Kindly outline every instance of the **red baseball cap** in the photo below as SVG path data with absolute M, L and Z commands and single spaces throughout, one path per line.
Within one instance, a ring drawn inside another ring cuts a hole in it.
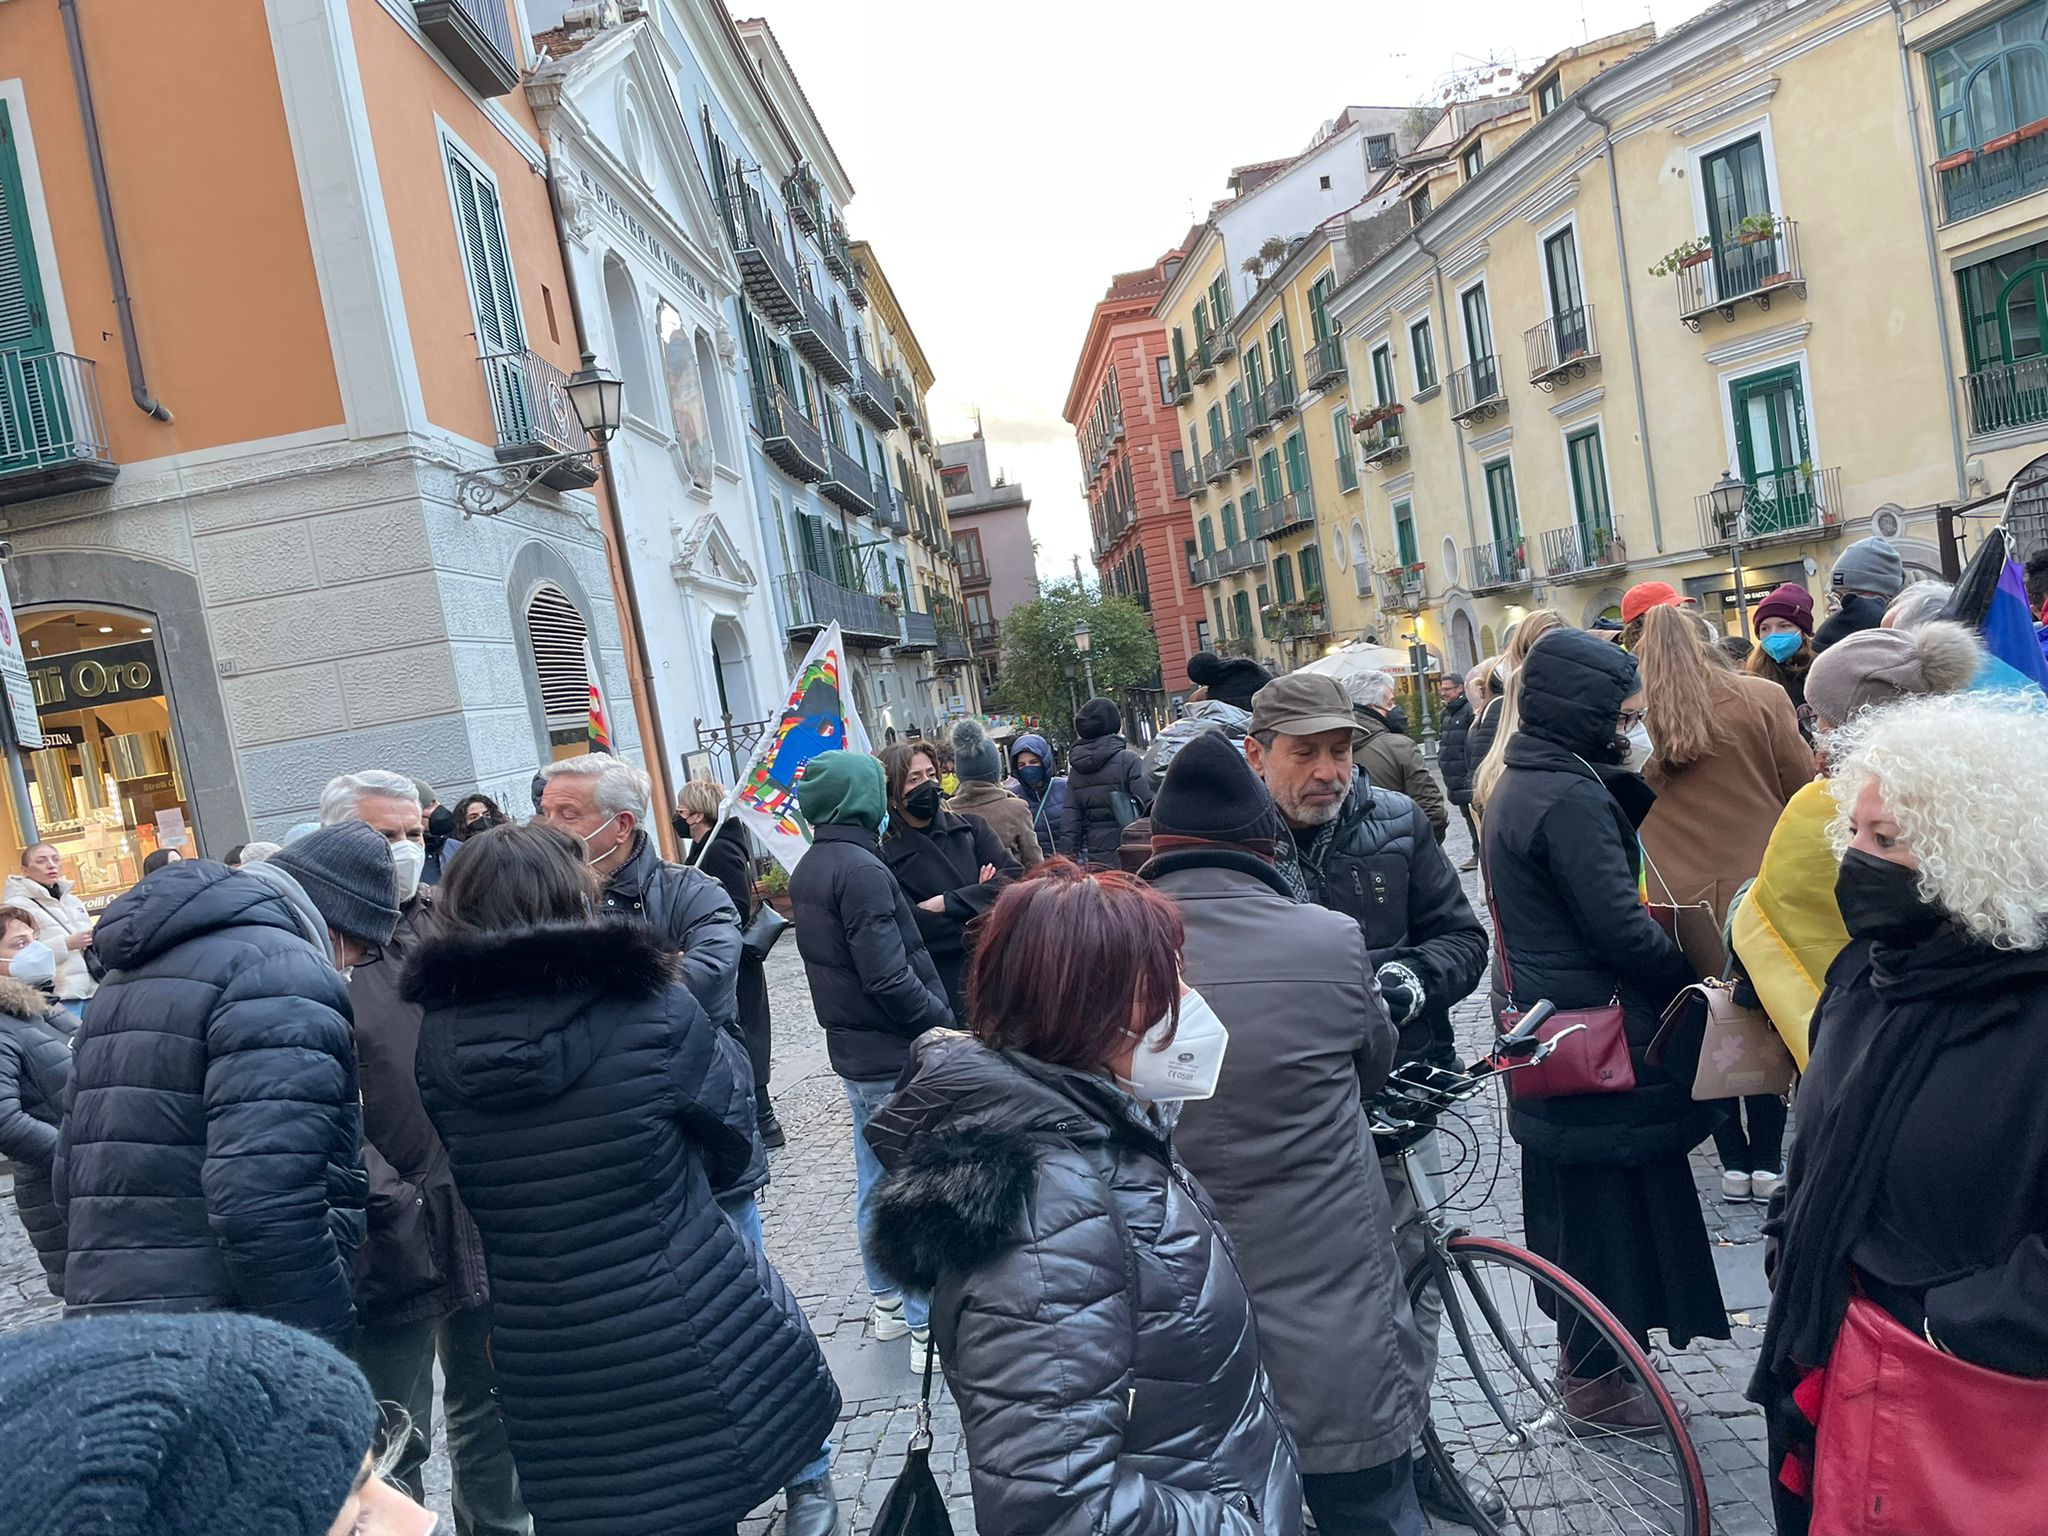
M 1685 600 L 1668 582 L 1652 581 L 1638 584 L 1628 590 L 1622 599 L 1621 614 L 1624 623 L 1632 622 L 1647 610 L 1659 606 L 1684 606 Z

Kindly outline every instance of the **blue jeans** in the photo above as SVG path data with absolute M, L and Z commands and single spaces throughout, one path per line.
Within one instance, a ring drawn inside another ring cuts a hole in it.
M 751 1195 L 721 1202 L 721 1208 L 729 1220 L 753 1249 L 758 1253 L 764 1252 L 764 1231 L 757 1200 Z M 831 1469 L 833 1450 L 828 1440 L 815 1461 L 797 1472 L 789 1481 L 793 1484 L 811 1482 L 825 1477 Z
M 865 1276 L 871 1293 L 876 1299 L 889 1299 L 901 1295 L 906 1323 L 917 1332 L 929 1327 L 929 1296 L 904 1289 L 878 1269 L 868 1250 L 868 1230 L 874 1189 L 885 1172 L 864 1135 L 870 1118 L 895 1089 L 895 1079 L 842 1080 L 852 1113 L 857 1196 L 856 1211 Z

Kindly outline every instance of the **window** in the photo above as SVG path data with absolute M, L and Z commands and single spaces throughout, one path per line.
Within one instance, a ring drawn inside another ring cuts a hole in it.
M 1213 402 L 1208 409 L 1207 416 L 1211 449 L 1218 452 L 1223 448 L 1225 433 L 1222 406 Z
M 1188 427 L 1189 447 L 1189 461 L 1191 478 L 1198 484 L 1204 477 L 1201 467 L 1202 458 L 1198 429 L 1192 422 Z
M 1201 554 L 1205 557 L 1211 556 L 1216 552 L 1211 519 L 1205 515 L 1199 522 L 1197 529 Z
M 1241 367 L 1255 419 L 1264 420 L 1264 406 L 1263 399 L 1266 381 L 1261 347 L 1256 339 L 1247 339 L 1241 350 Z
M 543 583 L 529 597 L 525 612 L 529 648 L 542 700 L 551 759 L 557 761 L 598 750 L 605 715 L 584 616 L 558 587 Z
M 1296 392 L 1293 377 L 1293 365 L 1286 320 L 1282 317 L 1274 322 L 1267 332 L 1267 347 L 1269 351 L 1274 384 L 1280 386 L 1284 396 L 1291 400 Z
M 1198 343 L 1209 335 L 1212 328 L 1210 323 L 1207 301 L 1206 297 L 1196 300 L 1191 319 L 1193 331 Z
M 1490 317 L 1485 287 L 1483 283 L 1463 292 L 1460 299 L 1468 364 L 1478 364 L 1491 361 L 1494 352 L 1490 327 Z
M 1386 405 L 1394 403 L 1398 397 L 1395 387 L 1390 343 L 1382 343 L 1372 349 L 1371 359 L 1376 405 Z
M 1465 182 L 1470 182 L 1479 174 L 1483 164 L 1483 150 L 1481 144 L 1475 143 L 1460 154 L 1460 166 Z
M 1957 278 L 1969 358 L 1970 431 L 1987 432 L 2048 420 L 2048 362 L 2044 362 L 2043 316 L 2048 314 L 2048 241 L 1963 269 Z
M 1272 599 L 1270 586 L 1265 582 L 1258 582 L 1256 589 L 1257 608 L 1262 611 L 1271 606 Z
M 1224 544 L 1226 548 L 1233 547 L 1241 542 L 1235 502 L 1227 502 L 1223 505 L 1221 513 Z
M 953 540 L 953 557 L 964 579 L 985 580 L 988 574 L 984 563 L 983 552 L 979 531 L 974 529 L 954 531 Z
M 1246 423 L 1244 404 L 1241 385 L 1233 384 L 1226 397 L 1230 438 L 1233 446 L 1242 441 Z
M 1159 400 L 1162 405 L 1171 405 L 1174 399 L 1172 384 L 1172 365 L 1169 357 L 1161 355 L 1155 362 Z
M 1562 104 L 1563 96 L 1560 76 L 1554 73 L 1537 88 L 1537 109 L 1539 117 L 1546 117 L 1557 110 Z
M 1599 430 L 1593 427 L 1567 437 L 1566 444 L 1575 508 L 1575 522 L 1583 529 L 1608 533 L 1614 531 Z
M 1196 650 L 1207 650 L 1211 648 L 1211 630 L 1207 619 L 1198 619 L 1195 623 Z
M 1291 493 L 1305 492 L 1311 484 L 1307 453 L 1303 433 L 1296 431 L 1288 436 L 1285 443 L 1285 458 L 1288 488 Z
M 1429 193 L 1426 187 L 1410 197 L 1408 204 L 1412 226 L 1420 226 L 1428 217 L 1432 211 Z
M 1413 323 L 1410 328 L 1411 358 L 1415 388 L 1418 396 L 1437 387 L 1439 382 L 1434 359 L 1431 323 L 1426 317 Z
M 1333 333 L 1334 329 L 1327 312 L 1328 301 L 1335 288 L 1334 271 L 1320 276 L 1308 291 L 1308 300 L 1314 338 L 1319 344 Z
M 1176 326 L 1171 333 L 1171 350 L 1175 373 L 1185 372 L 1186 362 L 1186 351 L 1185 342 L 1181 328 Z
M 1568 226 L 1543 240 L 1543 257 L 1547 292 L 1550 303 L 1552 338 L 1556 345 L 1554 362 L 1585 352 L 1588 345 L 1586 317 L 1574 229 Z
M 1280 456 L 1278 450 L 1269 448 L 1262 453 L 1259 462 L 1259 482 L 1268 501 L 1278 501 L 1283 493 L 1281 477 Z
M 1419 560 L 1417 538 L 1413 516 L 1412 501 L 1402 500 L 1393 504 L 1395 546 L 1398 559 L 1403 566 L 1415 564 Z
M 1767 496 L 1775 496 L 1782 491 L 1805 491 L 1801 466 L 1809 466 L 1811 451 L 1802 383 L 1797 366 L 1776 368 L 1730 382 L 1730 398 L 1741 478 Z
M 1330 425 L 1335 452 L 1338 480 L 1342 491 L 1354 491 L 1359 483 L 1356 463 L 1350 446 L 1352 438 L 1348 409 L 1341 407 L 1332 413 Z
M 1260 526 L 1257 514 L 1260 503 L 1257 490 L 1247 487 L 1241 499 L 1242 520 L 1247 540 L 1258 538 Z
M 1250 638 L 1254 633 L 1250 595 L 1242 589 L 1233 594 L 1231 602 L 1234 634 L 1241 638 Z
M 1494 543 L 1510 552 L 1521 540 L 1517 500 L 1511 462 L 1505 459 L 1484 466 L 1484 479 Z
M 1216 625 L 1216 633 L 1220 636 L 1228 635 L 1229 629 L 1225 606 L 1221 593 L 1214 595 L 1213 601 Z
M 1735 243 L 1745 219 L 1768 217 L 1773 209 L 1761 136 L 1752 136 L 1702 157 L 1698 167 L 1714 256 L 1711 264 L 1720 294 L 1741 294 L 1755 291 L 1779 266 L 1778 242 L 1764 239 L 1747 245 Z
M 1227 274 L 1219 273 L 1211 282 L 1208 292 L 1209 309 L 1214 318 L 1214 324 L 1219 329 L 1228 323 L 1231 315 Z
M 1295 602 L 1295 589 L 1293 564 L 1289 555 L 1282 553 L 1274 556 L 1272 563 L 1273 586 L 1278 602 L 1284 604 Z
M 2039 0 L 1928 54 L 1928 68 L 1939 152 L 1944 156 L 1965 149 L 1976 149 L 2005 134 L 2048 117 L 2048 5 Z M 2036 188 L 2030 185 L 2013 190 L 2013 197 Z
M 1327 191 L 1331 189 L 1331 178 L 1327 175 L 1323 175 L 1319 177 L 1319 189 Z
M 1303 600 L 1319 603 L 1324 597 L 1320 551 L 1312 541 L 1303 546 L 1296 556 Z
M 497 189 L 486 173 L 451 142 L 445 145 L 460 242 L 469 279 L 480 353 L 487 355 L 522 352 L 526 346 Z
M 963 466 L 944 466 L 941 471 L 943 495 L 949 498 L 969 495 L 972 489 L 970 468 Z
M 1368 137 L 1366 143 L 1369 169 L 1384 169 L 1392 166 L 1395 156 L 1395 139 L 1393 135 L 1373 135 Z

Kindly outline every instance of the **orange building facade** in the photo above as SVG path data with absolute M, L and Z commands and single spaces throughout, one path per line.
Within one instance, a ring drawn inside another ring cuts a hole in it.
M 151 847 L 178 842 L 209 854 L 311 817 L 326 779 L 349 768 L 393 767 L 454 791 L 477 785 L 522 811 L 536 766 L 599 741 L 636 753 L 640 733 L 589 468 L 570 464 L 511 510 L 461 504 L 462 481 L 501 462 L 587 448 L 559 386 L 582 350 L 549 192 L 550 155 L 518 80 L 534 64 L 520 0 L 79 1 L 75 6 L 0 6 L 0 533 L 13 548 L 4 569 L 29 667 L 38 677 L 39 720 L 9 739 L 5 838 L 51 837 L 89 898 L 121 888 Z M 92 672 L 94 651 L 131 668 L 135 696 L 89 706 L 65 678 Z

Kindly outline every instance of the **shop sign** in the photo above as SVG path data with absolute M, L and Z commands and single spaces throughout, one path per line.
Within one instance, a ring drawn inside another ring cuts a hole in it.
M 27 672 L 36 704 L 41 714 L 60 715 L 95 706 L 163 696 L 164 690 L 155 644 L 145 641 L 99 648 L 40 659 Z
M 46 745 L 40 725 L 37 701 L 30 679 L 11 605 L 4 583 L 4 576 L 0 576 L 0 686 L 4 688 L 17 739 L 24 748 L 40 749 Z

